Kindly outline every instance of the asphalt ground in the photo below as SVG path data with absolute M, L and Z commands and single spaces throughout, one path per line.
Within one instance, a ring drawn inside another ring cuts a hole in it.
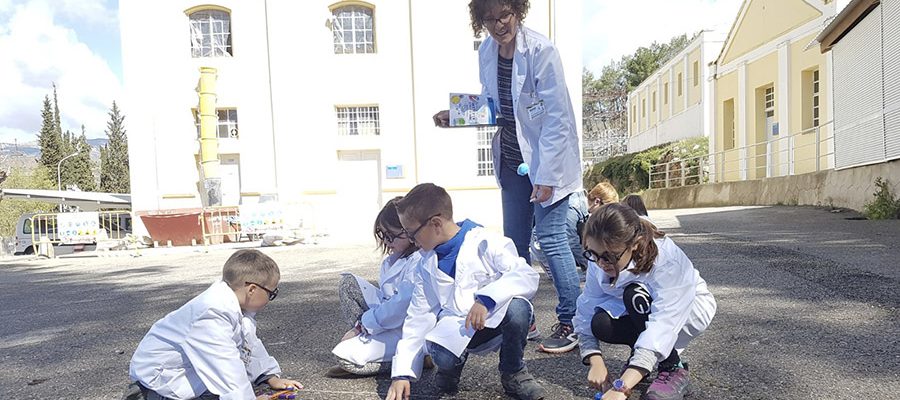
M 691 344 L 683 356 L 690 364 L 699 399 L 895 399 L 900 382 L 900 317 L 900 221 L 853 221 L 856 214 L 809 207 L 766 207 L 651 211 L 651 217 L 686 251 L 718 300 L 718 312 L 708 331 Z M 119 399 L 128 381 L 128 359 L 152 323 L 192 298 L 220 276 L 222 264 L 232 250 L 183 249 L 176 251 L 142 251 L 140 257 L 129 256 L 37 260 L 19 257 L 0 259 L 0 399 Z M 334 362 L 331 349 L 346 328 L 340 323 L 336 287 L 339 272 L 349 271 L 375 280 L 380 257 L 372 248 L 313 245 L 262 249 L 279 263 L 283 274 L 278 298 L 259 314 L 259 335 L 287 375 L 305 384 L 300 399 L 376 399 L 384 396 L 391 382 L 388 375 L 339 381 L 322 375 Z M 530 342 L 526 351 L 526 364 L 548 391 L 548 399 L 585 399 L 593 396 L 586 383 L 587 368 L 580 364 L 576 351 L 559 356 L 536 352 L 537 343 Z M 457 399 L 505 399 L 499 380 L 496 355 L 469 358 Z M 555 319 L 556 294 L 544 273 L 535 302 L 537 324 L 546 334 Z M 603 346 L 612 372 L 620 369 L 629 352 L 625 346 Z M 413 398 L 439 398 L 431 386 L 432 373 L 426 372 L 422 380 L 413 384 Z

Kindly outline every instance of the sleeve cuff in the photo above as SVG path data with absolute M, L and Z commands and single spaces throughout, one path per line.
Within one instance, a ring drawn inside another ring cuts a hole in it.
M 274 377 L 278 377 L 278 375 L 272 374 L 265 374 L 256 378 L 254 382 L 254 386 L 258 386 L 262 384 L 267 382 L 270 379 Z
M 488 312 L 492 312 L 496 306 L 496 302 L 492 299 L 489 297 L 485 295 L 476 295 L 476 299 L 487 308 Z
M 594 355 L 598 355 L 602 356 L 602 352 L 599 347 L 598 343 L 596 339 L 592 337 L 589 338 L 581 335 L 579 337 L 579 346 L 581 358 L 584 365 L 590 365 L 589 358 Z
M 636 348 L 632 357 L 629 359 L 628 366 L 634 368 L 641 369 L 648 373 L 653 370 L 656 365 L 658 360 L 655 352 L 654 351 L 642 348 Z

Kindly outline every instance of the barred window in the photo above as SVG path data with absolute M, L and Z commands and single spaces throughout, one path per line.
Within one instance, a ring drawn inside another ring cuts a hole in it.
M 812 126 L 817 127 L 820 125 L 820 87 L 819 70 L 815 70 L 812 74 Z
M 373 106 L 336 107 L 337 120 L 338 126 L 338 135 L 342 136 L 359 135 L 380 135 L 379 112 L 379 106 Z
M 225 57 L 232 56 L 232 46 L 230 24 L 230 13 L 218 10 L 202 10 L 194 12 L 189 15 L 190 21 L 190 34 L 192 57 L 196 58 L 201 57 Z
M 340 7 L 333 10 L 332 27 L 334 42 L 334 54 L 356 54 L 375 53 L 374 22 L 373 13 L 373 9 L 362 6 L 355 5 Z
M 495 126 L 482 126 L 477 128 L 477 138 L 476 142 L 477 160 L 477 176 L 494 176 L 492 145 L 494 135 L 499 129 Z

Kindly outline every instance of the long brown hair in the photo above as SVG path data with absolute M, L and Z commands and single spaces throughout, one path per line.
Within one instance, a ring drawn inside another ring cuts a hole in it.
M 637 243 L 637 248 L 631 253 L 635 266 L 632 270 L 636 274 L 649 272 L 652 268 L 658 253 L 658 249 L 653 239 L 665 237 L 665 233 L 659 230 L 650 222 L 639 217 L 633 209 L 621 203 L 610 203 L 602 206 L 591 215 L 585 227 L 584 242 L 589 238 L 601 243 L 608 248 L 618 244 L 625 244 L 628 248 Z
M 375 220 L 373 233 L 379 248 L 383 255 L 387 255 L 389 252 L 388 244 L 385 238 L 388 234 L 394 236 L 394 232 L 402 232 L 403 228 L 401 224 L 397 210 L 396 203 L 404 197 L 398 196 L 387 202 L 378 215 Z M 402 258 L 411 254 L 419 248 L 412 242 L 405 252 L 399 255 Z M 396 238 L 393 240 L 409 240 Z

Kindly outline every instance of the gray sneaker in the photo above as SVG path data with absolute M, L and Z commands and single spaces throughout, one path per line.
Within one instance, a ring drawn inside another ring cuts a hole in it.
M 503 373 L 501 376 L 501 382 L 504 389 L 505 393 L 521 400 L 536 400 L 543 399 L 545 395 L 545 391 L 532 375 L 528 371 L 526 366 L 517 372 L 512 374 Z

